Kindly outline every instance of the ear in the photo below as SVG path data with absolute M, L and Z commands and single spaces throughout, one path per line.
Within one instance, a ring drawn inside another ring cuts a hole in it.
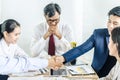
M 4 31 L 3 34 L 5 38 L 8 36 L 8 32 L 6 31 Z
M 44 15 L 45 19 L 48 19 L 49 18 L 48 15 Z
M 46 17 L 46 15 L 44 14 L 45 19 Z
M 115 44 L 118 49 L 118 43 L 115 43 Z

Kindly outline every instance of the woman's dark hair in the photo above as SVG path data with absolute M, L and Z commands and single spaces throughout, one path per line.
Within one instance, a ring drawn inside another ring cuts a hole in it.
M 47 5 L 46 5 L 44 9 L 44 15 L 48 15 L 48 17 L 50 17 L 54 16 L 56 11 L 60 14 L 61 14 L 61 9 L 59 5 L 55 3 L 51 3 Z
M 111 33 L 113 42 L 117 44 L 117 48 L 119 57 L 120 57 L 120 27 L 117 27 L 113 29 Z
M 109 11 L 108 16 L 112 15 L 120 17 L 120 6 L 116 6 L 118 7 L 115 7 Z
M 16 20 L 12 19 L 7 19 L 9 20 L 5 20 L 1 25 L 0 23 L 0 40 L 3 36 L 4 38 L 3 33 L 5 31 L 7 31 L 9 33 L 13 32 L 16 27 L 19 26 L 20 28 L 20 25 Z

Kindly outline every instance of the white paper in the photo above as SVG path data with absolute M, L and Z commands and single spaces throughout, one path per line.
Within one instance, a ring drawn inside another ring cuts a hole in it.
M 92 70 L 91 66 L 87 65 L 77 65 L 73 66 L 66 66 L 66 69 L 72 74 L 94 74 L 95 73 L 93 69 Z

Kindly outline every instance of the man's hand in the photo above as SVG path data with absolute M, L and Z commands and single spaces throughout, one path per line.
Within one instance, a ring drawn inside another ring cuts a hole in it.
M 56 56 L 52 56 L 49 60 L 48 63 L 48 67 L 54 70 L 56 70 L 60 68 L 63 64 L 62 62 L 56 62 L 57 60 L 56 59 L 57 57 Z
M 62 62 L 62 65 L 65 60 L 63 56 L 56 56 L 55 59 L 56 63 L 57 63 L 61 64 Z
M 45 40 L 49 37 L 50 37 L 51 34 L 53 34 L 50 28 L 48 30 L 43 37 Z
M 47 29 L 49 30 L 45 33 L 44 38 L 45 40 L 52 34 L 56 36 L 56 38 L 57 36 L 59 40 L 60 38 L 61 40 L 62 36 L 59 31 L 57 26 L 51 26 Z
M 62 36 L 59 31 L 58 27 L 55 27 L 52 31 L 53 34 L 57 37 L 59 38 L 57 39 L 61 39 L 62 37 Z

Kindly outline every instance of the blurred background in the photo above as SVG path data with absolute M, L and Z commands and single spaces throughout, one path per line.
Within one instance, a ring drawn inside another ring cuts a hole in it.
M 79 45 L 88 39 L 92 33 L 94 29 L 100 28 L 104 28 L 108 27 L 106 25 L 108 17 L 107 14 L 109 10 L 116 6 L 120 5 L 120 1 L 118 0 L 0 0 L 0 23 L 1 23 L 5 20 L 11 18 L 16 20 L 20 23 L 22 28 L 22 32 L 20 38 L 18 42 L 18 45 L 22 48 L 29 54 L 30 54 L 30 44 L 32 32 L 34 27 L 40 23 L 44 21 L 45 21 L 43 12 L 43 8 L 48 4 L 51 2 L 59 4 L 62 10 L 61 19 L 61 20 L 69 25 L 70 25 L 74 32 L 75 37 L 74 38 L 77 43 L 77 47 Z M 77 59 L 85 60 L 89 63 L 91 63 L 93 54 L 93 49 L 86 54 L 82 56 L 79 58 Z M 79 61 L 78 62 L 79 64 Z

